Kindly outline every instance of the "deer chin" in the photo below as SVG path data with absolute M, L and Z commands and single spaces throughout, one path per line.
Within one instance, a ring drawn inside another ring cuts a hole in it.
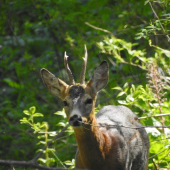
M 82 128 L 87 122 L 87 118 L 83 117 L 82 117 L 81 121 L 79 120 L 77 120 L 71 124 L 70 124 L 74 129 L 77 128 L 75 129 L 80 128 Z
M 81 121 L 76 121 L 71 124 L 70 125 L 74 128 L 78 128 L 83 126 L 83 122 Z

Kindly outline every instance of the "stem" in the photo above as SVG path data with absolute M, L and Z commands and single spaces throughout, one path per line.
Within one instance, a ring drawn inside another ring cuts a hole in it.
M 63 167 L 66 168 L 66 167 L 62 162 L 53 151 L 51 151 L 56 158 Z
M 38 159 L 43 153 L 46 149 L 47 145 L 49 148 L 53 142 L 54 141 L 60 138 L 68 127 L 71 125 L 67 124 L 53 139 L 53 140 L 48 142 L 46 145 L 46 146 L 43 147 L 41 152 L 38 153 L 31 161 L 31 162 L 36 163 Z
M 46 122 L 45 127 L 45 133 L 46 131 L 45 136 L 46 149 L 45 153 L 46 161 L 46 166 L 49 167 L 49 166 L 48 157 L 49 159 L 48 150 L 48 144 L 47 146 L 48 140 L 48 132 L 47 134 L 48 130 L 48 124 Z

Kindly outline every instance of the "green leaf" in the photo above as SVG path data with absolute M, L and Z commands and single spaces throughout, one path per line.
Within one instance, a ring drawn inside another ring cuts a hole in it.
M 125 94 L 125 92 L 123 91 L 121 92 L 116 96 L 119 97 Z
M 62 122 L 60 122 L 55 126 L 62 126 L 62 127 L 66 126 L 66 124 Z
M 150 1 L 151 0 L 146 0 L 144 4 L 145 5 L 147 5 Z
M 30 115 L 30 112 L 28 110 L 24 110 L 23 113 L 27 115 Z
M 72 161 L 68 160 L 63 162 L 65 164 L 70 166 L 75 165 L 75 160 L 73 158 Z
M 128 82 L 126 82 L 123 87 L 124 88 L 128 87 Z
M 44 134 L 42 135 L 37 136 L 38 139 L 44 139 L 45 138 Z
M 40 113 L 37 113 L 33 114 L 33 117 L 43 117 L 44 115 Z
M 35 152 L 40 152 L 44 153 L 44 150 L 43 149 L 39 149 Z
M 133 103 L 134 99 L 132 95 L 128 95 L 126 98 L 126 100 L 129 101 L 127 102 L 132 101 Z
M 50 132 L 49 135 L 50 136 L 56 136 L 56 131 L 52 131 L 54 132 Z
M 29 108 L 30 113 L 33 114 L 35 113 L 36 109 L 36 108 L 37 107 L 33 106 Z
M 49 152 L 56 152 L 56 150 L 52 148 L 45 149 Z
M 37 160 L 43 163 L 46 163 L 48 161 L 46 159 L 40 158 Z
M 70 161 L 64 161 L 66 162 L 62 162 L 67 165 L 72 165 L 72 162 Z
M 47 162 L 55 162 L 55 159 L 53 158 L 49 158 L 48 157 Z
M 152 147 L 150 149 L 150 153 L 157 153 L 163 150 L 164 148 L 162 144 L 157 142 L 156 144 L 155 142 L 153 146 L 152 144 Z
M 40 141 L 36 144 L 38 145 L 41 144 L 46 145 L 46 142 L 44 141 Z
M 125 88 L 124 89 L 125 94 L 129 89 L 129 87 L 127 87 Z
M 74 130 L 72 129 L 64 131 L 69 135 L 73 134 L 74 132 Z
M 124 100 L 118 100 L 118 103 L 125 105 L 128 103 Z
M 117 90 L 118 90 L 122 91 L 123 89 L 122 88 L 117 86 L 117 87 L 112 88 L 112 89 Z
M 133 92 L 135 92 L 135 88 L 134 84 L 132 84 L 132 88 Z
M 23 89 L 24 85 L 23 87 L 23 84 L 20 84 L 15 82 L 9 78 L 4 78 L 3 81 L 9 85 L 11 87 L 19 89 Z
M 21 124 L 31 124 L 27 119 L 25 116 L 23 119 L 20 119 Z
M 58 111 L 53 114 L 59 115 L 65 118 L 66 118 L 66 113 L 65 115 L 64 108 L 62 111 Z

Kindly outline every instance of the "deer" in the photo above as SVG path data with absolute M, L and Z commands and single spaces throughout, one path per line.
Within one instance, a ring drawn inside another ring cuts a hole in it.
M 146 170 L 148 165 L 148 157 L 150 144 L 148 136 L 145 130 L 135 114 L 131 110 L 125 106 L 120 105 L 116 106 L 111 105 L 105 106 L 99 110 L 99 111 L 96 115 L 94 114 L 96 101 L 98 92 L 104 88 L 107 84 L 109 75 L 109 67 L 107 61 L 102 61 L 100 65 L 95 70 L 89 81 L 85 84 L 85 75 L 87 63 L 87 49 L 85 45 L 85 57 L 83 57 L 83 64 L 80 76 L 80 83 L 75 83 L 73 75 L 68 64 L 68 57 L 65 51 L 64 56 L 64 64 L 69 77 L 70 85 L 69 85 L 44 68 L 40 69 L 40 73 L 44 84 L 47 89 L 52 95 L 57 96 L 62 99 L 67 119 L 69 123 L 73 128 L 78 148 L 75 157 L 75 169 L 90 170 Z

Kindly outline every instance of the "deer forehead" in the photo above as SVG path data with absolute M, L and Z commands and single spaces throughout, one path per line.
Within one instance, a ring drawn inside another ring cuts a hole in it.
M 85 89 L 81 86 L 77 85 L 79 86 L 72 85 L 74 86 L 71 86 L 70 90 L 69 88 L 69 94 L 70 98 L 74 100 L 74 99 L 79 98 L 81 98 L 85 93 Z
M 88 98 L 95 98 L 93 97 L 94 95 L 92 92 L 86 85 L 79 84 L 77 85 L 73 85 L 68 87 L 66 97 L 65 95 L 65 100 L 72 100 L 74 103 L 79 100 L 79 99 L 84 100 Z

